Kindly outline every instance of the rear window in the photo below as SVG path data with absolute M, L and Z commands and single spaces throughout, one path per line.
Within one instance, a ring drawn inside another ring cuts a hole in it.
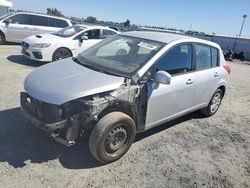
M 59 19 L 53 18 L 49 18 L 49 25 L 50 27 L 54 27 L 63 28 L 69 26 L 69 23 L 68 25 L 67 21 Z

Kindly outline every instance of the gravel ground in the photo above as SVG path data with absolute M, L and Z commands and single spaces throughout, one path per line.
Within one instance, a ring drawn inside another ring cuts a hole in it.
M 0 46 L 0 187 L 128 187 L 250 187 L 250 66 L 243 63 L 229 63 L 232 69 L 227 94 L 220 109 L 215 116 L 208 118 L 202 118 L 198 113 L 194 113 L 139 135 L 129 151 L 121 160 L 108 165 L 102 166 L 93 159 L 88 150 L 87 144 L 81 144 L 71 147 L 66 147 L 58 144 L 44 133 L 31 125 L 24 120 L 19 107 L 19 93 L 22 89 L 23 82 L 28 73 L 41 64 L 31 61 L 20 55 L 20 48 L 17 44 Z

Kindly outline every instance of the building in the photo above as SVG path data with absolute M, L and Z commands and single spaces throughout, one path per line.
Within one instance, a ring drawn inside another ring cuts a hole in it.
M 216 43 L 220 45 L 223 51 L 232 50 L 235 52 L 239 53 L 240 52 L 244 52 L 247 60 L 250 60 L 250 38 L 236 37 L 232 36 L 216 35 L 194 35 L 194 37 L 200 38 L 202 39 L 211 41 Z
M 9 0 L 0 0 L 0 17 L 8 13 L 9 12 L 9 8 L 13 7 L 12 6 L 12 2 Z

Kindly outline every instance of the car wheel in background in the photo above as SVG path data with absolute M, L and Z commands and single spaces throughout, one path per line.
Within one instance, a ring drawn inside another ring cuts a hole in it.
M 4 44 L 5 42 L 5 37 L 3 33 L 1 31 L 0 34 L 0 45 Z
M 209 117 L 215 114 L 219 108 L 223 97 L 223 93 L 221 89 L 217 89 L 212 97 L 212 98 L 209 103 L 207 107 L 201 110 L 201 113 L 208 117 Z
M 125 114 L 121 112 L 111 112 L 100 119 L 96 126 L 93 129 L 90 135 L 89 142 L 89 147 L 90 151 L 95 158 L 102 163 L 109 163 L 117 160 L 123 156 L 128 150 L 132 144 L 134 140 L 136 133 L 136 127 L 134 122 L 132 118 Z
M 65 48 L 58 48 L 54 53 L 52 59 L 52 61 L 55 61 L 67 58 L 72 56 L 72 53 L 69 49 Z

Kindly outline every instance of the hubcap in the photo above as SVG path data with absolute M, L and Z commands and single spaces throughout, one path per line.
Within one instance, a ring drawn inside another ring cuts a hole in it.
M 118 150 L 122 150 L 124 146 L 125 146 L 128 139 L 127 138 L 127 132 L 123 125 L 119 125 L 112 129 L 109 134 L 105 141 L 105 149 L 108 154 L 113 154 L 115 153 L 120 151 Z
M 210 108 L 210 111 L 213 113 L 215 113 L 219 107 L 219 106 L 221 102 L 221 94 L 220 93 L 216 93 L 213 98 L 212 101 Z

